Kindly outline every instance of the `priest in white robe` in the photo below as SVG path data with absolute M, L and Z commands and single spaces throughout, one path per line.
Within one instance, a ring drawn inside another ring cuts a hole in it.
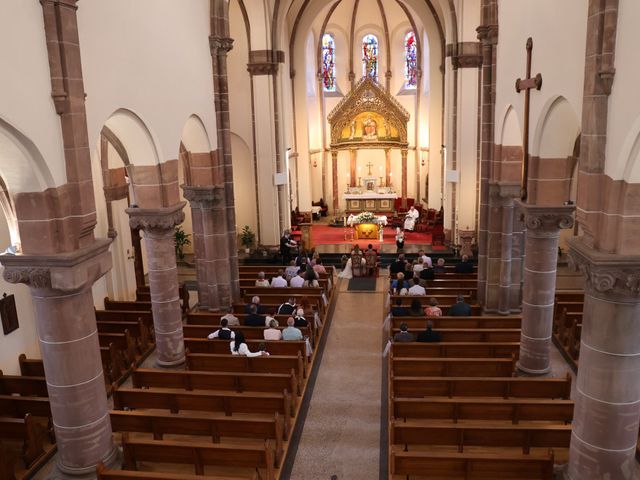
M 419 217 L 419 213 L 412 204 L 406 215 L 404 223 L 404 230 L 413 231 L 415 227 L 416 222 Z

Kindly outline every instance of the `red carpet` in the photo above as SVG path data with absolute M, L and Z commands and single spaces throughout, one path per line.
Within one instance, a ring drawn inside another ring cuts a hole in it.
M 312 227 L 312 241 L 314 245 L 333 244 L 358 244 L 361 248 L 365 247 L 370 243 L 375 246 L 382 243 L 387 244 L 395 244 L 395 229 L 389 227 L 384 229 L 384 238 L 383 242 L 364 239 L 356 241 L 352 239 L 352 234 L 353 230 L 350 228 L 338 228 L 320 224 L 314 224 Z M 405 232 L 405 244 L 431 245 L 432 237 L 430 233 L 412 232 Z M 447 247 L 433 246 L 434 250 L 445 249 Z

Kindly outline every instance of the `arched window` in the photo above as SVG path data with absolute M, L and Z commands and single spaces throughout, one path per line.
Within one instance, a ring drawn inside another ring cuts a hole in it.
M 371 34 L 369 34 L 363 37 L 362 45 L 363 57 L 362 61 L 363 63 L 363 77 L 368 76 L 377 81 L 378 79 L 378 40 L 376 36 Z
M 324 34 L 322 40 L 322 68 L 323 88 L 325 92 L 336 92 L 336 80 L 335 57 L 335 42 L 333 36 L 330 34 Z
M 415 34 L 411 31 L 404 37 L 405 61 L 405 88 L 410 89 L 415 89 L 417 86 L 417 74 L 418 70 L 417 61 L 417 46 Z

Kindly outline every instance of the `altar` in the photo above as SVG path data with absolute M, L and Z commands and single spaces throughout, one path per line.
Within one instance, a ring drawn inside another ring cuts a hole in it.
M 387 213 L 393 212 L 394 208 L 394 201 L 397 197 L 397 195 L 392 187 L 382 185 L 376 177 L 366 177 L 358 180 L 360 180 L 362 186 L 348 187 L 343 197 L 346 205 L 345 209 L 346 213 L 356 213 L 364 211 Z

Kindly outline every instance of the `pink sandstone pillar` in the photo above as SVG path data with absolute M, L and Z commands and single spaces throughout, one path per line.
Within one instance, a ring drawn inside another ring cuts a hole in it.
M 570 262 L 586 276 L 584 312 L 582 324 L 579 367 L 576 387 L 574 416 L 569 461 L 568 477 L 572 480 L 635 480 L 636 465 L 635 456 L 640 418 L 640 256 L 625 256 L 600 253 L 587 246 L 581 237 L 572 239 L 569 252 Z
M 573 227 L 573 206 L 543 207 L 526 204 L 518 200 L 515 204 L 524 217 L 526 229 L 525 236 L 525 255 L 522 312 L 522 324 L 519 360 L 516 365 L 518 369 L 530 375 L 544 375 L 550 371 L 550 353 L 556 278 L 558 245 L 560 230 Z
M 192 217 L 197 282 L 198 288 L 199 310 L 216 310 L 223 306 L 229 306 L 232 302 L 229 277 L 228 250 L 224 205 L 224 186 L 188 186 L 184 185 L 183 189 L 185 198 L 190 202 Z
M 29 286 L 33 297 L 37 330 L 39 339 L 58 450 L 58 468 L 64 475 L 82 475 L 93 472 L 100 461 L 110 465 L 115 462 L 117 455 L 112 436 L 92 293 L 92 285 L 111 268 L 110 240 L 102 239 L 95 241 L 91 246 L 69 253 L 41 256 L 21 255 L 0 257 L 5 268 L 3 276 L 10 283 L 23 283 Z
M 169 367 L 181 364 L 185 361 L 185 356 L 182 323 L 182 316 L 178 288 L 178 277 L 176 261 L 174 229 L 184 220 L 184 214 L 182 210 L 186 202 L 181 202 L 171 207 L 154 209 L 130 208 L 125 211 L 130 217 L 130 228 L 139 228 L 144 231 L 144 240 L 146 249 L 153 318 L 156 341 L 157 365 L 163 367 Z

